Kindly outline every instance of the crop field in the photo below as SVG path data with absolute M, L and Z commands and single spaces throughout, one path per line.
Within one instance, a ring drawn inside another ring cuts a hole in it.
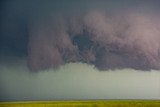
M 22 102 L 2 102 L 0 103 L 0 107 L 160 107 L 160 100 L 74 100 L 76 101 L 72 100 L 74 101 L 34 101 L 28 102 L 30 101 Z

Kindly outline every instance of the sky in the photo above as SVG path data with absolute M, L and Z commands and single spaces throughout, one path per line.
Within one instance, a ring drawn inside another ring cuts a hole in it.
M 34 0 L 1 0 L 0 3 L 0 97 L 0 101 L 12 101 L 35 100 L 88 99 L 160 99 L 160 50 L 160 27 L 159 0 L 87 0 Z

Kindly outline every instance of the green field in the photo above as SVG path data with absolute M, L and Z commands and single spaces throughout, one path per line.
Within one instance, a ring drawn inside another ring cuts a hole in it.
M 80 100 L 76 101 L 39 101 L 27 102 L 29 101 L 23 102 L 0 102 L 0 107 L 58 107 L 56 106 L 61 107 L 160 107 L 160 100 Z

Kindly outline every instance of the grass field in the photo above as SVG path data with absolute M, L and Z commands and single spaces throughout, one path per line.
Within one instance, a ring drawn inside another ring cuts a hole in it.
M 27 102 L 29 101 L 23 102 L 0 102 L 0 107 L 58 107 L 56 106 L 61 107 L 160 107 L 160 100 L 80 100 L 76 101 L 39 101 Z

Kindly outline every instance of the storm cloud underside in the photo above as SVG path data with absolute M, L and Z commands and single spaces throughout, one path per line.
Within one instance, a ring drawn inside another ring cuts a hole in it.
M 28 62 L 29 68 L 34 71 L 46 69 L 51 68 L 56 68 L 64 64 L 71 62 L 81 62 L 96 65 L 94 66 L 101 70 L 113 69 L 117 69 L 130 68 L 144 70 L 156 69 L 160 69 L 160 55 L 159 51 L 160 47 L 160 28 L 159 15 L 153 11 L 149 12 L 132 9 L 122 13 L 118 13 L 114 14 L 108 16 L 105 11 L 91 11 L 81 15 L 69 15 L 57 14 L 50 18 L 45 19 L 45 21 L 41 20 L 31 29 L 30 34 L 29 47 L 28 54 L 29 52 Z
M 62 0 L 62 1 L 55 0 L 51 1 L 48 0 L 44 1 L 43 0 L 37 1 L 22 1 L 18 0 L 14 1 L 8 0 L 6 2 L 2 0 L 1 13 L 1 24 L 0 28 L 1 32 L 1 50 L 0 48 L 1 53 L 7 50 L 9 53 L 17 55 L 27 56 L 28 62 L 28 68 L 32 71 L 36 71 L 48 69 L 53 68 L 57 68 L 67 63 L 74 62 L 80 62 L 89 64 L 93 65 L 100 70 L 131 68 L 136 69 L 143 70 L 160 69 L 160 55 L 159 51 L 160 47 L 160 24 L 159 19 L 160 17 L 158 9 L 159 9 L 159 1 L 152 2 L 149 0 L 144 1 L 134 0 L 136 1 L 128 0 L 120 0 L 115 2 L 108 0 L 110 1 L 92 1 L 92 3 L 89 1 L 73 1 L 71 0 L 67 2 Z

